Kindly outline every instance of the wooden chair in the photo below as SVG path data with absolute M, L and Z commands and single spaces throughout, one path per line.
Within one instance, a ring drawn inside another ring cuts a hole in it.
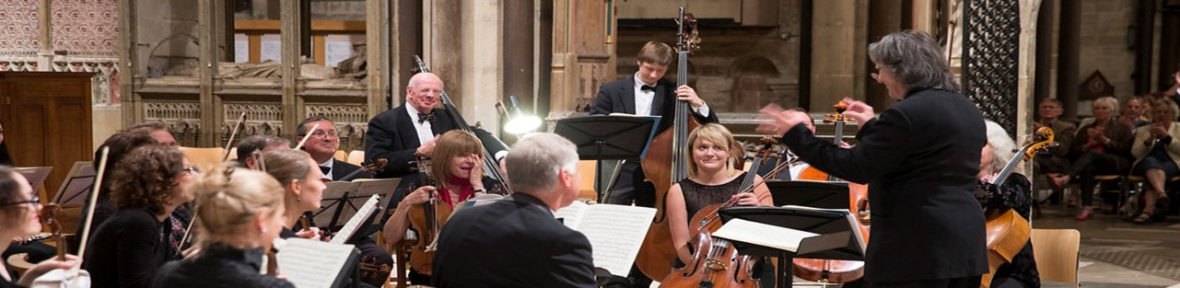
M 333 157 L 336 161 L 347 162 L 348 155 L 349 154 L 342 150 L 336 150 L 333 156 Z
M 578 192 L 578 199 L 597 199 L 598 194 L 595 190 L 595 178 L 597 163 L 595 160 L 580 160 L 579 163 L 578 170 L 581 182 Z M 602 171 L 606 174 L 610 173 L 610 171 Z
M 1035 261 L 1041 279 L 1071 284 L 1079 288 L 1079 258 L 1080 232 L 1075 229 L 1031 229 L 1030 240 L 1033 246 Z
M 353 150 L 347 154 L 346 162 L 356 165 L 361 166 L 365 159 L 365 151 L 361 150 Z
M 203 171 L 209 171 L 214 167 L 222 163 L 222 157 L 224 149 L 220 147 L 212 147 L 208 148 L 198 147 L 180 147 L 180 149 L 191 163 Z
M 1127 195 L 1125 195 L 1124 206 L 1120 206 L 1120 209 L 1127 214 L 1136 212 L 1134 207 L 1126 206 L 1138 202 L 1131 198 L 1136 197 L 1145 189 L 1144 185 L 1148 185 L 1144 176 L 1134 175 L 1130 175 L 1125 178 Z M 1177 199 L 1173 197 L 1176 192 L 1176 188 L 1177 184 L 1180 184 L 1180 176 L 1176 176 L 1168 179 L 1165 184 L 1165 194 L 1169 196 L 1168 200 Z M 1166 213 L 1173 213 L 1176 209 L 1172 208 L 1173 211 L 1169 211 Z M 1123 216 L 1133 217 L 1137 215 L 1124 215 Z

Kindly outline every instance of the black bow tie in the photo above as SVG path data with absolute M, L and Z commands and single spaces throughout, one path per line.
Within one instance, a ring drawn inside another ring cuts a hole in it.
M 329 175 L 330 171 L 331 171 L 331 167 L 321 166 L 320 165 L 320 169 L 324 175 Z
M 435 116 L 433 112 L 429 112 L 431 113 L 419 113 L 419 116 L 418 121 L 420 125 L 424 122 L 428 121 L 433 122 Z
M 642 90 L 640 91 L 655 91 L 653 90 L 657 87 L 656 86 L 642 85 L 640 89 Z

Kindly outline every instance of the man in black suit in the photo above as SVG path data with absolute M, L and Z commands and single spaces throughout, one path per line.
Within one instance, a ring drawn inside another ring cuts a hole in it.
M 433 265 L 432 285 L 439 288 L 522 287 L 596 287 L 590 242 L 584 235 L 567 227 L 555 218 L 555 211 L 570 204 L 576 199 L 579 184 L 578 159 L 575 146 L 563 137 L 549 133 L 539 133 L 527 136 L 516 143 L 505 159 L 511 185 L 516 193 L 505 199 L 481 206 L 466 208 L 454 214 L 440 233 Z
M 783 111 L 775 105 L 764 108 L 762 114 L 775 121 L 761 125 L 760 130 L 783 135 L 782 142 L 809 164 L 836 177 L 859 183 L 868 183 L 872 222 L 865 262 L 865 280 L 872 287 L 979 287 L 981 275 L 988 271 L 984 215 L 973 194 L 980 165 L 981 148 L 986 144 L 986 130 L 981 113 L 972 102 L 961 94 L 938 45 L 923 32 L 905 31 L 888 35 L 869 46 L 868 53 L 879 71 L 872 76 L 888 88 L 890 97 L 899 100 L 875 120 L 873 108 L 862 102 L 845 98 L 850 105 L 844 114 L 862 123 L 857 138 L 860 144 L 851 148 L 843 148 L 817 138 L 799 123 L 812 119 L 799 111 Z
M 338 130 L 332 121 L 326 117 L 322 116 L 313 116 L 302 121 L 296 130 L 296 143 L 302 142 L 305 137 L 309 138 L 301 149 L 306 151 L 319 165 L 324 174 L 323 179 L 330 180 L 337 180 L 361 168 L 356 165 L 342 161 L 337 161 L 333 158 L 335 153 L 339 148 L 339 141 Z M 308 136 L 308 132 L 317 124 L 319 125 L 317 129 Z
M 410 79 L 406 88 L 407 95 L 405 104 L 381 113 L 370 120 L 365 142 L 366 159 L 386 158 L 389 162 L 378 177 L 401 177 L 411 173 L 411 162 L 415 160 L 415 155 L 430 155 L 438 135 L 457 127 L 448 117 L 444 117 L 445 110 L 437 108 L 444 85 L 442 81 L 437 75 L 430 73 L 418 73 Z
M 672 48 L 664 43 L 650 40 L 641 49 L 637 57 L 639 71 L 631 77 L 604 84 L 596 95 L 590 114 L 623 113 L 644 116 L 662 116 L 657 129 L 660 133 L 670 127 L 675 117 L 675 106 L 677 100 L 689 102 L 693 111 L 691 114 L 703 124 L 717 122 L 717 118 L 706 103 L 688 86 L 675 87 L 674 82 L 663 79 L 674 57 Z M 636 158 L 625 163 L 612 190 L 610 199 L 599 199 L 600 202 L 629 205 L 633 200 L 637 205 L 649 207 L 654 206 L 654 187 L 649 183 L 644 182 L 645 176 Z

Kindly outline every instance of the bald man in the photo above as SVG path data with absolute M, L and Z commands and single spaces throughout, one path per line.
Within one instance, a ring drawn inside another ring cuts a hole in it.
M 438 135 L 458 127 L 448 117 L 444 117 L 445 110 L 438 108 L 444 85 L 439 77 L 431 73 L 418 73 L 410 79 L 406 88 L 406 101 L 403 105 L 381 113 L 370 120 L 365 142 L 366 159 L 386 158 L 389 163 L 377 177 L 385 178 L 406 176 L 412 172 L 410 162 L 415 160 L 415 155 L 430 155 Z

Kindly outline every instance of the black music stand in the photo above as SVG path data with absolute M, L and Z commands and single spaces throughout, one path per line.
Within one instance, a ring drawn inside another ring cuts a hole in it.
M 329 188 L 325 189 L 320 209 L 311 212 L 314 223 L 328 224 L 320 228 L 333 232 L 340 228 L 347 221 L 352 218 L 359 208 L 373 195 L 381 195 L 381 202 L 377 203 L 379 207 L 388 207 L 390 195 L 401 179 L 396 177 L 389 179 L 367 180 L 347 182 L 329 182 Z M 375 222 L 374 215 L 370 217 L 356 234 L 369 235 L 364 231 L 369 231 L 368 226 Z M 385 212 L 373 213 L 376 215 Z
M 766 181 L 765 183 L 768 187 L 773 199 L 774 206 L 782 206 L 791 205 L 830 209 L 849 209 L 850 201 L 849 186 L 847 182 L 811 181 Z
M 577 152 L 581 160 L 597 160 L 595 189 L 599 194 L 599 203 L 604 202 L 609 199 L 609 192 L 604 194 L 601 186 L 602 168 L 602 160 L 616 160 L 639 159 L 645 156 L 648 144 L 655 133 L 660 117 L 656 116 L 615 116 L 594 115 L 588 116 L 567 118 L 558 120 L 554 133 L 564 137 L 574 143 L 577 147 Z M 610 190 L 618 173 L 616 168 L 616 173 L 610 177 L 611 182 L 605 189 Z
M 778 257 L 780 265 L 777 270 L 780 280 L 776 286 L 782 288 L 793 286 L 792 264 L 795 256 L 807 256 L 807 258 L 864 261 L 864 242 L 858 227 L 854 227 L 854 218 L 845 210 L 814 210 L 806 208 L 776 207 L 735 207 L 718 210 L 723 223 L 735 219 L 739 219 L 819 234 L 802 240 L 797 251 L 789 251 L 735 240 L 731 241 L 740 254 L 756 256 Z

